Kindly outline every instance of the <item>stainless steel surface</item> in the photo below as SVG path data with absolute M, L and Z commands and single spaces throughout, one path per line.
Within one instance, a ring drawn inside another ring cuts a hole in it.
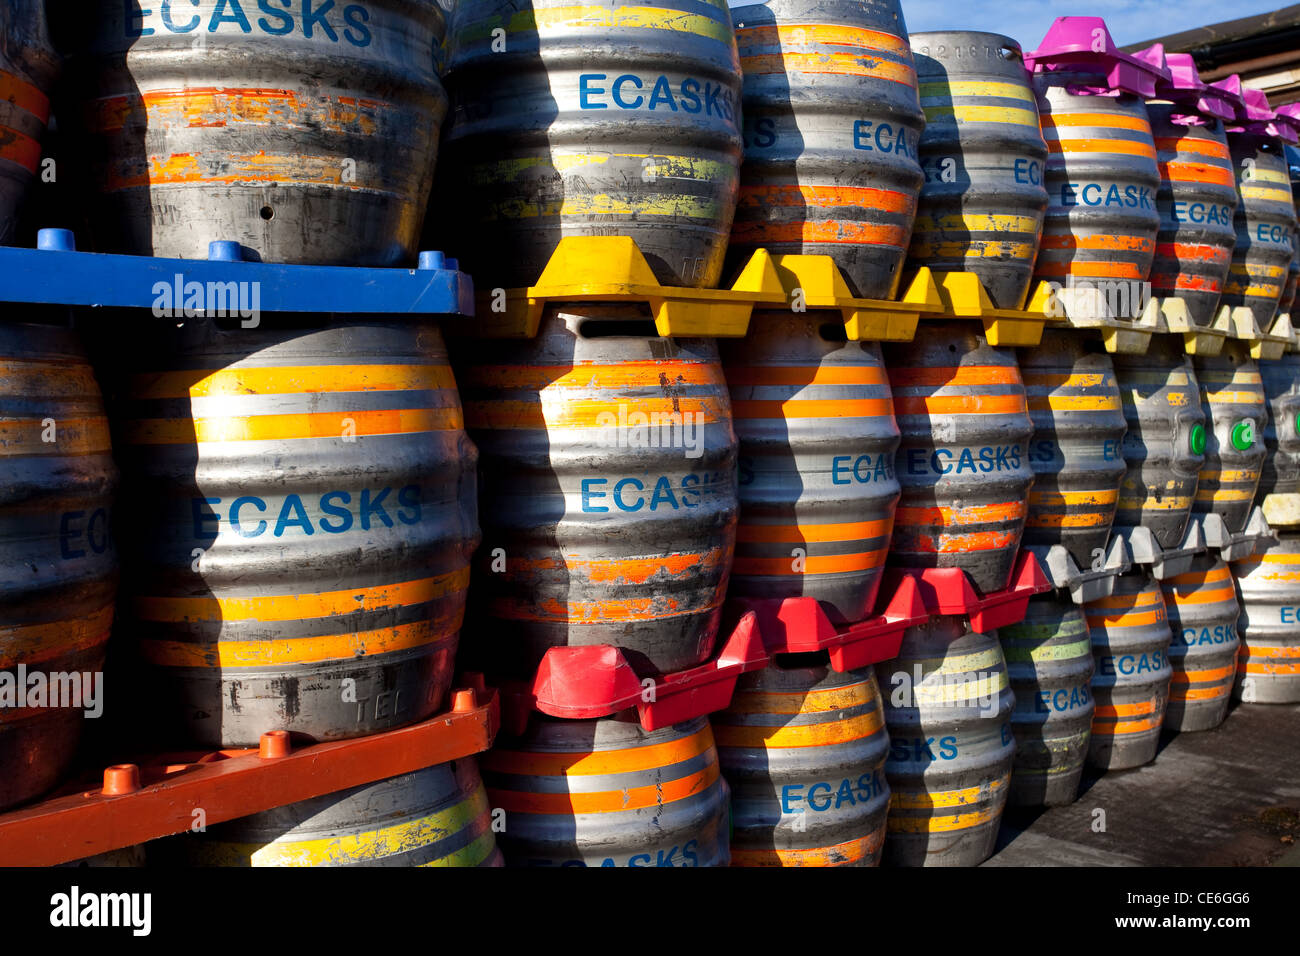
M 926 126 L 919 149 L 925 178 L 909 256 L 909 266 L 928 266 L 936 272 L 975 272 L 997 308 L 1021 309 L 1028 294 L 1048 200 L 1044 184 L 1044 168 L 1048 154 L 1040 128 L 1037 106 L 1017 41 L 998 34 L 966 31 L 914 33 L 911 39 Z
M 185 4 L 97 3 L 91 41 L 71 86 L 83 116 L 76 126 L 95 197 L 90 210 L 94 237 L 99 251 L 206 259 L 210 240 L 238 240 L 249 259 L 287 263 L 394 266 L 413 262 L 430 191 L 447 98 L 435 73 L 433 51 L 445 33 L 444 15 L 434 0 L 358 0 L 345 4 L 238 4 L 220 0 L 193 0 Z
M 739 447 L 740 524 L 728 595 L 761 598 L 815 596 L 835 622 L 854 622 L 868 617 L 873 610 L 891 536 L 900 487 L 895 474 L 895 454 L 900 440 L 888 380 L 878 344 L 843 341 L 843 330 L 809 314 L 757 312 L 745 339 L 720 343 Z
M 968 573 L 978 589 L 988 593 L 1007 587 L 1026 521 L 1028 492 L 1034 479 L 1027 453 L 1033 426 L 1027 410 L 1025 390 L 1013 350 L 992 347 L 970 322 L 927 323 L 913 343 L 885 346 L 884 353 L 902 439 L 895 468 L 902 490 L 888 562 L 899 567 L 958 567 Z
M 890 743 L 884 725 L 880 691 L 872 667 L 844 673 L 832 671 L 825 654 L 781 657 L 764 669 L 741 677 L 730 708 L 711 716 L 721 766 L 732 792 L 732 866 L 874 866 L 879 864 L 890 794 L 883 770 Z
M 708 720 L 699 718 L 648 733 L 632 719 L 554 720 L 536 715 L 526 734 L 517 740 L 501 739 L 483 758 L 484 775 L 493 811 L 504 811 L 499 840 L 509 866 L 683 867 L 726 866 L 729 862 L 729 791 L 718 767 L 718 757 Z
M 1122 481 L 1114 526 L 1149 528 L 1162 548 L 1175 548 L 1182 542 L 1193 504 L 1209 438 L 1194 365 L 1176 336 L 1153 336 L 1145 355 L 1116 354 L 1112 357 L 1127 425 L 1122 448 L 1128 471 Z
M 472 606 L 463 649 L 464 663 L 528 677 L 551 646 L 610 644 L 620 647 L 636 669 L 664 673 L 700 664 L 713 651 L 735 546 L 737 517 L 736 442 L 726 386 L 714 339 L 661 339 L 635 308 L 622 305 L 571 306 L 548 311 L 534 341 L 468 343 L 457 351 L 456 362 L 470 434 L 481 450 L 480 486 L 484 539 L 477 556 Z
M 966 618 L 937 615 L 924 625 L 906 630 L 897 659 L 875 665 L 882 692 L 891 748 L 885 771 L 892 792 L 883 860 L 888 865 L 919 866 L 967 866 L 979 864 L 992 853 L 1007 799 L 1016 744 L 1011 722 L 1015 703 L 998 637 L 970 631 Z
M 1050 593 L 1031 597 L 1024 621 L 998 630 L 1016 706 L 1011 719 L 1017 743 L 1008 801 L 1014 806 L 1062 806 L 1075 802 L 1089 746 L 1095 705 L 1090 686 L 1094 663 L 1084 611 L 1060 595 Z
M 105 684 L 105 651 L 113 623 L 118 561 L 112 533 L 114 494 L 118 481 L 101 392 L 77 335 L 65 328 L 19 322 L 12 317 L 0 322 L 0 676 L 0 810 L 36 796 L 52 788 L 70 767 L 87 721 L 100 718 L 121 688 Z
M 118 426 L 124 517 L 131 534 L 123 633 L 141 656 L 158 725 L 207 746 L 256 745 L 261 732 L 279 728 L 323 739 L 359 736 L 420 720 L 439 708 L 449 685 L 468 590 L 470 557 L 479 537 L 475 493 L 476 451 L 464 432 L 460 403 L 439 329 L 417 321 L 371 322 L 356 318 L 298 323 L 264 317 L 259 329 L 225 328 L 201 319 L 133 343 L 119 359 L 129 371 Z
M 533 285 L 562 235 L 617 235 L 633 237 L 662 283 L 707 288 L 718 284 L 735 209 L 741 158 L 741 73 L 726 4 L 696 0 L 669 0 L 648 4 L 576 6 L 568 0 L 485 0 L 459 4 L 450 19 L 446 80 L 452 103 L 450 124 L 442 141 L 443 161 L 431 213 L 431 227 L 440 247 L 454 249 L 480 288 Z
M 738 205 L 728 259 L 729 272 L 739 267 L 757 247 L 774 253 L 831 255 L 854 295 L 880 299 L 896 297 L 923 180 L 916 150 L 925 121 L 917 96 L 917 81 L 900 0 L 772 0 L 732 8 L 742 71 L 745 154 Z

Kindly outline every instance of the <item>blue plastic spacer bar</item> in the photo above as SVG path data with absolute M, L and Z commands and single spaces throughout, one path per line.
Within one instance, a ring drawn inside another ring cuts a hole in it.
M 218 240 L 209 242 L 208 261 L 233 262 L 243 261 L 241 246 L 238 242 L 227 240 Z
M 0 302 L 152 310 L 161 283 L 183 298 L 202 291 L 206 301 L 223 302 L 230 283 L 237 283 L 262 313 L 283 312 L 335 314 L 391 314 L 470 316 L 474 315 L 474 287 L 471 277 L 447 266 L 448 258 L 438 253 L 423 254 L 420 269 L 405 267 L 362 267 L 290 265 L 234 259 L 230 250 L 239 248 L 237 242 L 212 242 L 209 259 L 184 260 L 75 251 L 73 235 L 65 230 L 42 230 L 39 249 L 0 247 Z M 58 256 L 45 254 L 50 250 L 69 250 Z
M 71 230 L 56 228 L 45 228 L 38 231 L 37 248 L 42 251 L 51 251 L 72 252 L 76 251 L 75 235 Z

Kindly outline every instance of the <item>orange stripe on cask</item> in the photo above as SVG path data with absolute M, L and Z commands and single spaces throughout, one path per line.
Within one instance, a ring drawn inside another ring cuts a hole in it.
M 1231 171 L 1217 166 L 1198 163 L 1176 161 L 1158 162 L 1162 179 L 1174 182 L 1208 183 L 1235 187 L 1235 180 Z
M 910 227 L 900 224 L 874 224 L 851 220 L 808 220 L 806 221 L 773 223 L 758 221 L 738 222 L 733 228 L 731 242 L 736 243 L 843 243 L 863 245 L 907 246 L 910 236 Z
M 509 812 L 557 814 L 568 816 L 584 813 L 613 812 L 663 806 L 688 797 L 710 786 L 718 779 L 719 770 L 715 762 L 695 774 L 654 784 L 614 791 L 586 793 L 531 793 L 494 789 L 493 798 L 497 805 Z
M 1025 515 L 1027 506 L 1023 500 L 985 505 L 975 505 L 963 507 L 940 506 L 918 507 L 897 507 L 895 515 L 895 526 L 900 529 L 911 526 L 940 524 L 957 526 L 1013 520 Z
M 740 187 L 739 206 L 781 207 L 790 206 L 820 208 L 855 206 L 908 215 L 915 213 L 917 199 L 914 195 L 881 188 L 819 185 L 755 185 Z
M 8 101 L 23 111 L 33 115 L 43 124 L 48 122 L 50 110 L 50 102 L 48 96 L 37 87 L 8 72 L 0 71 L 0 101 Z
M 877 399 L 839 399 L 735 400 L 731 403 L 735 418 L 756 419 L 813 419 L 871 417 L 894 415 L 894 404 L 891 398 Z
M 737 532 L 737 543 L 785 543 L 796 544 L 808 542 L 835 542 L 865 540 L 889 534 L 897 518 L 874 521 L 816 524 L 781 525 L 771 524 L 741 523 Z
M 146 419 L 127 422 L 123 428 L 126 439 L 131 444 L 152 445 L 332 438 L 341 438 L 345 434 L 374 437 L 388 435 L 457 430 L 463 427 L 462 413 L 456 408 L 418 408 L 409 409 L 356 410 L 333 412 L 185 419 Z
M 593 752 L 547 753 L 531 751 L 514 751 L 504 747 L 485 752 L 479 759 L 483 768 L 497 772 L 530 776 L 581 777 L 641 771 L 669 766 L 687 761 L 706 752 L 711 744 L 711 733 L 707 726 L 692 735 L 656 744 L 625 749 Z
M 315 593 L 257 597 L 194 598 L 138 597 L 133 600 L 135 615 L 142 620 L 174 623 L 248 620 L 264 622 L 304 620 L 381 609 L 396 605 L 413 605 L 435 600 L 466 588 L 469 581 L 469 568 L 462 568 L 444 575 L 364 588 Z
M 1087 128 L 1120 129 L 1150 133 L 1150 126 L 1148 121 L 1142 118 L 1111 113 L 1099 113 L 1077 112 L 1053 113 L 1044 111 L 1040 116 L 1040 124 L 1046 138 L 1049 130 L 1054 131 L 1060 128 Z
M 740 57 L 742 73 L 751 75 L 793 73 L 865 76 L 891 81 L 914 89 L 917 83 L 914 69 L 909 64 L 893 62 L 882 58 L 873 58 L 868 54 L 817 54 L 783 53 L 779 54 L 764 54 Z
M 630 361 L 624 363 L 606 364 L 579 362 L 569 365 L 517 365 L 499 366 L 466 364 L 457 373 L 462 386 L 487 386 L 541 391 L 547 388 L 570 388 L 581 389 L 598 388 L 621 389 L 632 387 L 665 387 L 681 385 L 698 385 L 717 386 L 726 384 L 720 366 L 715 363 L 676 361 Z
M 775 849 L 757 850 L 732 849 L 731 853 L 733 864 L 738 866 L 809 867 L 822 867 L 843 865 L 860 861 L 876 853 L 883 843 L 883 830 L 877 833 L 828 847 L 801 849 Z
M 742 52 L 758 46 L 777 46 L 783 49 L 793 49 L 808 45 L 832 45 L 856 48 L 865 51 L 881 51 L 910 59 L 912 54 L 909 45 L 895 35 L 860 27 L 821 23 L 804 24 L 763 24 L 742 28 L 736 31 L 737 43 Z
M 894 397 L 895 414 L 900 415 L 948 414 L 984 414 L 991 415 L 1026 412 L 1027 406 L 1023 395 L 969 395 L 947 396 L 899 396 Z
M 1155 150 L 1144 143 L 1118 139 L 1094 139 L 1090 138 L 1070 139 L 1056 139 L 1045 137 L 1049 153 L 1116 153 L 1140 156 L 1156 159 Z
M 802 570 L 794 570 L 793 557 L 761 558 L 735 556 L 733 570 L 734 574 L 761 575 L 792 575 L 845 573 L 867 570 L 881 566 L 888 552 L 888 547 L 873 551 L 841 555 L 816 556 L 810 555 L 801 558 Z
M 1154 143 L 1159 151 L 1174 153 L 1195 153 L 1231 162 L 1230 150 L 1223 144 L 1209 140 L 1191 137 L 1154 137 Z

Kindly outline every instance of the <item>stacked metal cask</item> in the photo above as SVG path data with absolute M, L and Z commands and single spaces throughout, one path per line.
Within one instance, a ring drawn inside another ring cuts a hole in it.
M 1011 722 L 1017 746 L 1010 784 L 1009 801 L 1020 806 L 1057 806 L 1074 801 L 1086 762 L 1105 730 L 1107 654 L 1096 647 L 1098 631 L 1091 611 L 1075 603 L 1089 598 L 1107 600 L 1118 589 L 1110 537 L 1121 505 L 1126 469 L 1123 450 L 1130 424 L 1125 417 L 1120 375 L 1098 332 L 1082 329 L 1047 329 L 1037 346 L 1018 350 L 1032 427 L 1028 457 L 1034 476 L 1024 543 L 1052 569 L 1054 590 L 1031 599 L 1025 619 L 999 631 L 1017 704 Z M 1110 84 L 1102 58 L 1061 56 L 1052 45 L 1062 39 L 1054 28 L 1031 56 L 1033 88 L 1047 151 L 1042 177 L 1049 198 L 1033 279 L 1048 283 L 1073 318 L 1130 318 L 1142 304 L 1131 289 L 1146 281 L 1154 253 L 1157 224 L 1154 199 L 1158 177 L 1150 126 L 1142 100 L 1128 86 Z
M 911 344 L 886 346 L 886 358 L 902 440 L 896 461 L 902 491 L 889 563 L 902 570 L 955 569 L 983 596 L 1008 588 L 1026 528 L 1033 475 L 1029 440 L 1033 430 L 1025 381 L 1013 349 L 991 346 L 979 324 L 956 321 L 926 325 Z M 919 150 L 925 177 L 909 259 L 910 271 L 925 265 L 936 273 L 971 273 L 998 307 L 1016 309 L 1026 301 L 1047 198 L 1041 182 L 1047 152 L 1019 45 L 1008 37 L 978 31 L 913 34 L 921 101 L 928 122 Z M 885 712 L 892 745 L 885 770 L 892 792 L 884 860 L 897 865 L 971 865 L 991 855 L 1007 799 L 1015 742 L 1011 723 L 1015 699 L 997 634 L 977 632 L 967 616 L 938 616 L 905 632 L 897 658 L 875 665 L 887 697 Z
M 363 736 L 418 721 L 444 708 L 452 678 L 473 550 L 477 543 L 476 460 L 440 331 L 432 322 L 332 316 L 259 315 L 254 293 L 232 293 L 246 313 L 224 320 L 176 305 L 141 336 L 101 342 L 95 360 L 112 374 L 109 404 L 121 477 L 115 518 L 126 528 L 111 699 L 147 701 L 148 726 L 172 743 L 211 748 L 253 746 L 266 730 L 285 730 L 315 742 Z M 249 19 L 233 5 L 201 0 L 180 11 L 103 2 L 93 6 L 85 48 L 73 50 L 63 131 L 81 143 L 93 193 L 87 215 L 100 251 L 202 259 L 217 242 L 228 258 L 320 265 L 413 265 L 447 99 L 432 64 L 446 27 L 436 3 L 372 4 L 361 18 L 342 9 Z M 20 586 L 0 623 L 0 661 L 101 670 L 115 571 L 106 515 L 117 472 L 108 458 L 108 428 L 89 368 L 63 331 L 6 324 L 1 416 L 14 418 L 15 481 L 5 480 L 3 533 L 25 541 L 22 565 L 41 569 L 42 587 Z M 470 758 L 221 825 L 183 842 L 192 862 L 238 865 L 406 864 L 499 865 L 482 782 Z M 0 723 L 0 777 L 25 764 L 17 799 L 41 789 L 65 762 L 73 733 L 61 713 L 54 719 Z M 42 419 L 60 436 L 42 445 Z
M 715 655 L 737 527 L 736 436 L 718 345 L 711 339 L 662 339 L 639 304 L 571 302 L 548 308 L 533 340 L 461 343 L 455 352 L 469 432 L 479 448 L 483 532 L 466 630 L 465 657 L 497 679 L 530 679 L 550 650 L 599 645 L 615 649 L 648 681 L 698 665 Z M 523 18 L 511 2 L 461 4 L 453 16 L 446 49 L 451 112 L 437 201 L 479 289 L 535 284 L 562 236 L 614 235 L 632 237 L 661 283 L 677 286 L 717 287 L 736 206 L 742 154 L 740 61 L 726 6 L 679 3 L 611 8 L 595 16 L 565 3 L 539 0 Z M 492 805 L 505 812 L 500 842 L 509 865 L 715 866 L 728 864 L 728 792 L 707 718 L 647 732 L 633 711 L 578 721 L 532 713 L 525 733 L 500 741 L 483 762 Z
M 1277 540 L 1265 550 L 1232 564 L 1241 611 L 1238 624 L 1241 647 L 1236 659 L 1235 698 L 1245 704 L 1300 703 L 1300 625 L 1297 621 L 1294 556 L 1300 546 L 1300 476 L 1295 459 L 1300 435 L 1300 360 L 1291 346 L 1277 359 L 1259 361 L 1264 415 L 1248 419 L 1252 425 L 1260 418 L 1264 460 L 1254 502 L 1264 509 Z M 1246 90 L 1248 109 L 1242 123 L 1229 132 L 1234 158 L 1239 156 L 1238 187 L 1241 203 L 1238 220 L 1238 249 L 1233 268 L 1243 271 L 1235 301 L 1250 309 L 1260 329 L 1268 329 L 1276 312 L 1287 311 L 1288 268 L 1283 256 L 1289 244 L 1293 263 L 1299 243 L 1296 234 L 1294 176 L 1286 154 L 1298 136 L 1293 106 L 1272 111 L 1262 94 Z
M 103 665 L 114 614 L 118 565 L 111 524 L 118 473 L 111 456 L 109 430 L 101 392 L 79 336 L 66 326 L 66 318 L 38 308 L 7 305 L 0 314 L 0 689 L 0 811 L 38 796 L 55 786 L 69 770 L 87 720 L 101 717 L 105 699 Z M 40 165 L 42 136 L 50 111 L 49 95 L 58 60 L 49 38 L 44 4 L 25 0 L 0 6 L 0 244 L 13 241 L 19 212 Z

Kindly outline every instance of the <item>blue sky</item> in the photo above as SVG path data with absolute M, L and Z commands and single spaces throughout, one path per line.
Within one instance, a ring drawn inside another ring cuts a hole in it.
M 1212 0 L 1013 0 L 901 0 L 909 32 L 950 29 L 981 30 L 1002 33 L 1018 40 L 1026 50 L 1033 49 L 1056 17 L 1071 15 L 1103 16 L 1113 38 L 1121 46 L 1197 27 L 1281 9 L 1289 4 L 1272 1 L 1241 0 L 1230 4 Z

